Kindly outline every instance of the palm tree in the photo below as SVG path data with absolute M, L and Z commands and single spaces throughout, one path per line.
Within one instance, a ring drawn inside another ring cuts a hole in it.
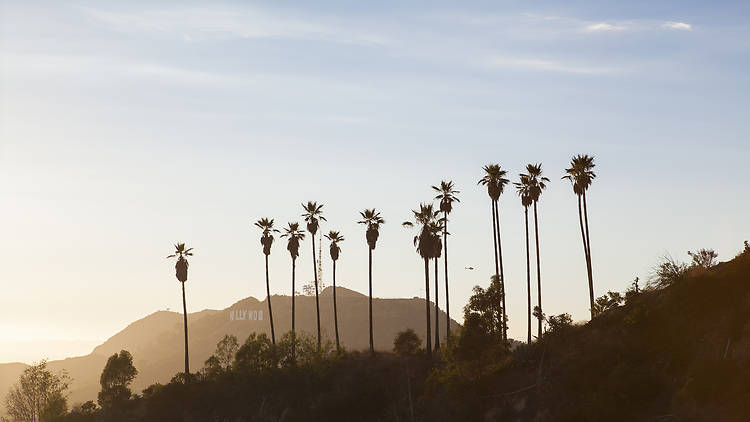
M 526 244 L 526 256 L 527 278 L 527 301 L 528 305 L 527 334 L 527 343 L 531 344 L 531 324 L 532 308 L 531 299 L 530 264 L 529 239 L 528 207 L 532 204 L 531 193 L 531 188 L 528 176 L 524 174 L 520 174 L 520 182 L 515 182 L 514 185 L 515 185 L 523 207 L 524 207 Z
M 317 264 L 315 256 L 315 238 L 319 225 L 319 220 L 326 221 L 325 217 L 322 216 L 322 212 L 323 204 L 319 205 L 315 202 L 309 201 L 307 204 L 302 204 L 305 213 L 302 214 L 307 224 L 307 230 L 311 233 L 312 245 L 313 268 L 314 274 L 315 293 L 316 305 L 317 329 L 317 334 L 318 348 L 320 348 L 321 342 L 320 311 L 319 304 L 319 295 L 317 269 Z
M 369 299 L 369 331 L 370 351 L 371 355 L 374 355 L 374 350 L 372 310 L 372 252 L 375 248 L 379 235 L 379 226 L 385 223 L 385 221 L 376 210 L 375 208 L 371 209 L 366 209 L 360 212 L 361 220 L 357 223 L 366 225 L 366 238 L 368 245 L 368 261 Z
M 304 239 L 305 233 L 300 230 L 298 222 L 291 223 L 290 221 L 287 228 L 284 228 L 284 233 L 280 236 L 288 238 L 287 245 L 287 249 L 290 253 L 292 264 L 292 295 L 291 299 L 292 309 L 292 319 L 291 324 L 293 340 L 292 345 L 292 359 L 294 359 L 295 353 L 296 336 L 295 329 L 295 281 L 296 259 L 299 255 L 299 251 L 300 241 Z
M 578 200 L 579 223 L 581 232 L 587 268 L 587 272 L 589 287 L 590 306 L 591 318 L 595 317 L 593 280 L 587 212 L 586 192 L 596 176 L 592 169 L 595 165 L 593 162 L 593 157 L 578 154 L 571 159 L 571 167 L 566 170 L 566 175 L 562 178 L 570 181 Z M 582 209 L 582 201 L 583 203 L 583 212 Z M 584 225 L 584 217 L 585 219 L 585 228 Z
M 174 245 L 175 247 L 175 252 L 166 258 L 178 258 L 175 265 L 176 273 L 176 278 L 181 282 L 183 307 L 183 314 L 185 349 L 185 376 L 189 375 L 189 364 L 188 341 L 188 334 L 187 317 L 185 291 L 185 283 L 188 278 L 188 270 L 189 264 L 186 258 L 188 256 L 193 256 L 192 252 L 193 248 L 186 248 L 185 243 L 178 243 Z
M 408 221 L 401 224 L 406 227 L 412 227 L 416 224 L 420 226 L 419 232 L 414 238 L 413 242 L 416 248 L 417 252 L 424 261 L 425 279 L 425 301 L 426 323 L 426 339 L 425 348 L 430 358 L 432 357 L 432 345 L 430 321 L 429 265 L 429 261 L 435 253 L 435 238 L 439 239 L 439 233 L 442 227 L 438 227 L 435 223 L 439 215 L 439 211 L 434 210 L 432 204 L 426 204 L 422 203 L 419 210 L 412 210 L 414 222 Z
M 549 182 L 548 178 L 542 176 L 542 165 L 539 163 L 535 165 L 528 164 L 526 168 L 530 186 L 530 195 L 533 202 L 534 216 L 535 239 L 536 251 L 536 258 L 538 289 L 538 297 L 539 315 L 543 316 L 542 307 L 542 295 L 540 265 L 540 255 L 539 236 L 538 221 L 537 204 L 540 198 L 542 192 L 546 187 Z M 542 332 L 542 319 L 538 318 L 538 338 L 541 338 Z
M 486 185 L 491 199 L 493 223 L 493 240 L 495 244 L 495 256 L 496 276 L 499 278 L 502 290 L 501 292 L 502 302 L 502 325 L 501 329 L 503 342 L 507 342 L 507 322 L 505 280 L 503 271 L 502 252 L 500 228 L 498 202 L 500 196 L 504 191 L 505 185 L 510 181 L 504 177 L 508 173 L 500 168 L 500 164 L 491 164 L 483 167 L 485 174 L 477 184 Z
M 339 333 L 338 329 L 337 308 L 336 283 L 336 263 L 339 257 L 341 249 L 338 244 L 346 239 L 337 231 L 330 231 L 325 237 L 331 242 L 330 247 L 330 254 L 333 265 L 333 296 L 334 318 L 335 334 L 337 351 L 340 351 Z
M 448 271 L 448 249 L 447 238 L 448 232 L 447 230 L 448 216 L 452 211 L 454 202 L 461 202 L 455 195 L 461 192 L 454 189 L 454 183 L 451 181 L 441 181 L 440 186 L 431 186 L 439 194 L 434 198 L 440 201 L 440 211 L 443 212 L 443 250 L 444 262 L 446 310 L 446 325 L 447 337 L 450 337 L 450 323 L 449 294 Z
M 439 299 L 438 276 L 438 266 L 442 251 L 442 244 L 440 234 L 444 231 L 442 219 L 437 218 L 438 211 L 435 211 L 436 219 L 430 224 L 429 229 L 432 239 L 431 257 L 434 261 L 435 275 L 434 279 L 435 287 L 435 347 L 436 352 L 440 347 L 440 342 L 439 337 L 440 333 L 439 326 Z
M 267 294 L 268 310 L 271 330 L 272 344 L 275 344 L 275 335 L 272 310 L 270 290 L 269 271 L 269 256 L 271 252 L 271 247 L 274 241 L 274 237 L 272 233 L 279 231 L 273 228 L 274 223 L 274 219 L 263 218 L 254 223 L 254 225 L 262 230 L 262 235 L 260 241 L 263 247 L 263 252 L 265 256 L 265 271 Z

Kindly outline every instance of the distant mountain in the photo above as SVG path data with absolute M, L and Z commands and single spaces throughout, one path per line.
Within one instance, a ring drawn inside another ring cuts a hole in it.
M 182 313 L 158 311 L 133 323 L 98 346 L 89 355 L 49 362 L 48 367 L 53 371 L 66 370 L 73 380 L 70 390 L 69 405 L 95 399 L 99 390 L 99 377 L 108 356 L 123 349 L 130 351 L 139 374 L 133 383 L 133 392 L 138 392 L 154 382 L 166 383 L 177 373 L 184 369 Z M 253 332 L 270 334 L 266 302 L 248 296 L 223 310 L 206 310 L 188 315 L 191 372 L 197 371 L 214 351 L 217 343 L 226 334 L 233 334 L 242 342 Z M 423 337 L 425 328 L 425 299 L 387 299 L 373 298 L 373 320 L 375 348 L 384 351 L 392 349 L 393 339 L 398 332 L 410 327 Z M 340 338 L 343 347 L 352 350 L 369 348 L 368 311 L 368 297 L 352 290 L 337 287 Z M 315 296 L 296 296 L 296 326 L 298 330 L 316 336 Z M 271 298 L 277 339 L 291 328 L 291 297 L 275 295 Z M 334 341 L 332 287 L 328 287 L 320 293 L 321 325 L 325 338 Z M 3 397 L 25 368 L 25 363 L 0 364 L 0 393 Z M 445 336 L 445 313 L 440 311 L 441 337 Z M 460 327 L 453 320 L 451 330 Z M 0 414 L 4 414 L 4 408 L 0 407 Z M 433 312 L 430 321 L 434 323 Z

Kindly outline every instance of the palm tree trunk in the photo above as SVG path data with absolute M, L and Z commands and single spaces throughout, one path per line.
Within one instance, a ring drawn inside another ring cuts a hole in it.
M 185 375 L 189 375 L 189 364 L 188 341 L 188 330 L 187 319 L 186 302 L 184 282 L 182 284 L 181 282 L 182 288 L 183 314 L 184 324 L 184 334 L 185 346 L 184 344 L 185 352 Z
M 501 284 L 502 310 L 502 328 L 503 342 L 507 343 L 507 328 L 506 295 L 506 288 L 503 267 L 502 254 L 501 239 L 499 215 L 499 206 L 497 200 L 495 203 L 495 207 L 497 230 L 497 239 L 498 249 L 499 267 Z
M 498 254 L 497 241 L 497 229 L 495 209 L 495 202 L 491 200 L 491 209 L 493 229 L 494 258 L 495 262 L 495 279 L 500 281 L 499 270 Z M 498 328 L 502 339 L 502 323 Z
M 432 356 L 432 342 L 431 338 L 430 315 L 429 288 L 429 258 L 424 258 L 425 270 L 425 299 L 426 321 L 426 340 L 425 349 L 431 359 Z
M 374 349 L 373 330 L 372 307 L 372 248 L 368 248 L 369 250 L 368 258 L 369 268 L 368 274 L 369 282 L 369 336 L 370 350 L 370 354 L 374 356 Z
M 320 349 L 321 343 L 321 334 L 320 319 L 319 296 L 318 286 L 317 267 L 317 262 L 315 256 L 315 237 L 313 232 L 312 234 L 312 251 L 313 265 L 314 275 L 315 293 L 316 307 L 317 329 L 317 335 L 318 349 Z
M 584 218 L 586 237 L 587 259 L 587 265 L 588 275 L 590 282 L 592 293 L 593 291 L 593 277 L 592 262 L 590 242 L 589 226 L 588 221 L 587 212 L 587 208 L 586 193 L 584 189 L 583 196 L 583 202 Z
M 542 287 L 541 283 L 540 262 L 540 248 L 539 241 L 538 224 L 537 203 L 535 200 L 533 205 L 534 209 L 534 222 L 536 245 L 536 255 L 537 277 L 538 284 L 537 288 L 538 294 L 538 304 L 539 308 L 540 316 L 543 315 L 542 306 Z M 538 338 L 541 338 L 542 334 L 542 320 L 540 317 L 538 320 Z
M 296 360 L 295 359 L 296 338 L 295 325 L 295 280 L 296 260 L 292 257 L 292 294 L 291 298 L 292 302 L 292 319 L 291 323 L 292 329 L 292 361 Z
M 445 303 L 446 311 L 446 339 L 450 338 L 450 324 L 449 295 L 448 270 L 448 258 L 447 235 L 447 230 L 448 214 L 446 211 L 444 214 L 445 219 L 444 226 L 443 240 L 444 250 L 444 263 L 445 291 L 446 305 Z
M 265 255 L 265 273 L 266 277 L 267 297 L 269 317 L 271 330 L 272 342 L 275 346 L 275 334 L 273 320 L 271 300 L 270 292 L 269 269 L 269 265 L 268 261 L 269 259 L 268 255 Z
M 334 316 L 335 334 L 337 351 L 340 351 L 339 333 L 338 329 L 337 310 L 336 282 L 336 260 L 333 260 L 333 294 Z
M 436 352 L 440 346 L 440 342 L 439 335 L 440 337 L 439 324 L 439 295 L 438 282 L 439 284 L 438 273 L 439 259 L 436 257 L 434 260 L 435 275 L 434 279 L 435 289 L 435 347 Z
M 585 258 L 587 267 L 587 275 L 589 287 L 590 307 L 590 311 L 591 319 L 595 318 L 594 317 L 594 304 L 593 281 L 591 275 L 588 271 L 589 264 L 588 255 L 588 249 L 584 226 L 583 224 L 582 201 L 581 195 L 578 195 L 578 205 L 579 221 L 582 238 L 583 245 Z
M 531 299 L 530 270 L 529 233 L 528 210 L 528 206 L 524 206 L 525 222 L 526 246 L 527 285 L 527 303 L 528 307 L 527 326 L 527 343 L 530 344 L 531 342 L 531 328 L 532 308 Z

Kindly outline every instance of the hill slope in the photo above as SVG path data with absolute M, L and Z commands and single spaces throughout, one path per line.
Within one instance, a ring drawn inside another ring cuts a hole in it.
M 108 357 L 123 348 L 132 353 L 139 373 L 133 385 L 133 391 L 137 392 L 155 382 L 166 383 L 177 373 L 182 371 L 184 366 L 182 315 L 174 312 L 158 311 L 131 324 L 96 348 L 90 355 L 49 362 L 48 367 L 53 371 L 66 370 L 73 379 L 70 390 L 69 402 L 73 404 L 95 399 L 99 390 L 99 377 Z M 217 343 L 226 334 L 235 335 L 242 342 L 252 332 L 270 334 L 266 302 L 250 297 L 239 301 L 224 310 L 206 310 L 188 315 L 191 372 L 197 371 L 214 351 Z M 391 350 L 396 333 L 407 328 L 412 328 L 419 333 L 424 333 L 424 299 L 387 299 L 373 298 L 374 341 L 376 350 Z M 339 330 L 342 346 L 352 350 L 369 348 L 368 313 L 368 297 L 354 291 L 338 287 L 337 294 L 339 317 Z M 315 335 L 316 329 L 314 296 L 296 296 L 297 330 Z M 272 301 L 276 334 L 278 338 L 291 328 L 291 297 L 274 295 Z M 321 322 L 324 338 L 333 339 L 333 322 L 332 287 L 328 287 L 320 293 Z M 18 376 L 26 366 L 22 364 L 0 364 L 0 391 L 3 395 L 17 380 Z M 453 320 L 452 329 L 458 329 L 458 324 Z M 445 320 L 445 314 L 441 311 L 441 322 Z M 444 336 L 445 326 L 440 326 Z

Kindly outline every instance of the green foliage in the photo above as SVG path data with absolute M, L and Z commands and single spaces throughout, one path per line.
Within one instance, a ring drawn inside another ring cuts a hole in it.
M 567 313 L 562 313 L 562 314 L 550 316 L 547 321 L 549 327 L 548 331 L 551 333 L 556 334 L 563 332 L 572 326 L 573 321 L 571 315 Z
M 474 294 L 470 298 L 468 303 L 464 308 L 465 319 L 468 319 L 471 314 L 475 314 L 480 320 L 475 323 L 491 335 L 501 336 L 502 330 L 503 317 L 502 308 L 502 287 L 501 283 L 497 277 L 492 276 L 490 285 L 486 290 L 477 285 L 473 289 Z
M 692 259 L 691 267 L 696 268 L 701 268 L 708 269 L 714 267 L 716 264 L 716 259 L 719 255 L 712 249 L 701 249 L 696 252 L 687 251 L 688 254 Z
M 657 265 L 652 270 L 652 274 L 648 284 L 652 288 L 663 288 L 670 285 L 685 276 L 689 268 L 686 264 L 679 262 L 669 255 L 665 255 Z
M 604 295 L 599 297 L 595 300 L 594 307 L 594 315 L 598 315 L 609 310 L 614 309 L 618 307 L 625 301 L 625 297 L 619 292 L 610 291 Z
M 54 374 L 47 369 L 47 362 L 44 360 L 25 369 L 18 381 L 8 392 L 6 398 L 6 411 L 11 420 L 18 421 L 52 421 L 64 414 L 67 410 L 66 394 L 70 380 L 66 373 Z
M 277 352 L 272 343 L 265 333 L 258 334 L 253 332 L 235 354 L 233 366 L 238 373 L 257 373 L 278 367 L 278 359 Z
M 98 410 L 96 404 L 92 401 L 88 401 L 82 404 L 74 406 L 69 413 L 63 418 L 59 418 L 58 420 L 66 422 L 92 422 L 96 421 L 97 412 Z
M 422 343 L 422 341 L 413 329 L 409 328 L 398 333 L 394 340 L 393 352 L 398 356 L 413 356 L 418 353 Z
M 239 344 L 236 336 L 232 335 L 225 335 L 223 339 L 218 342 L 216 350 L 214 354 L 220 366 L 225 369 L 229 369 L 230 368 L 239 347 Z
M 133 363 L 133 358 L 129 351 L 122 350 L 110 356 L 106 364 L 100 377 L 101 390 L 98 395 L 98 403 L 104 409 L 115 407 L 121 405 L 129 399 L 131 395 L 130 385 L 134 379 L 138 372 Z

